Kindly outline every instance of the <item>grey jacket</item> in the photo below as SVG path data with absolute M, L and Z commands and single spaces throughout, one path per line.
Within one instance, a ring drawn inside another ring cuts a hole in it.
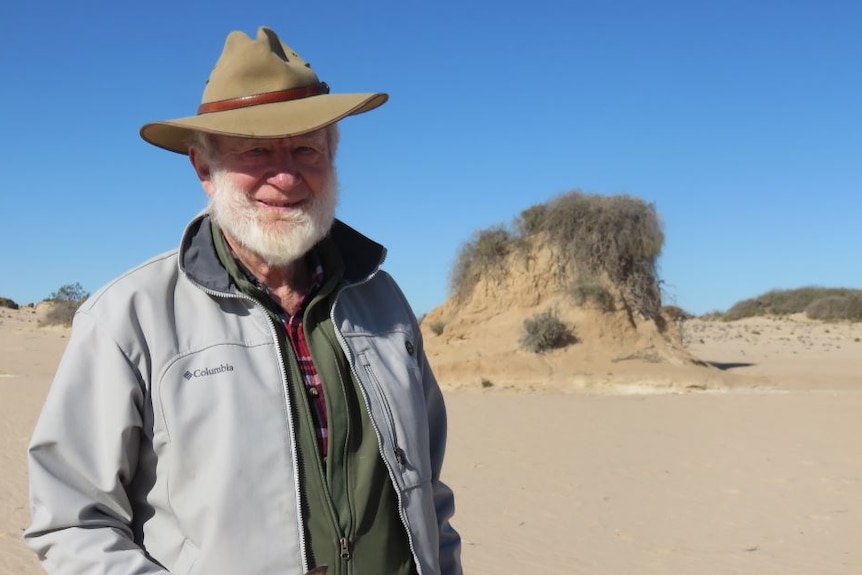
M 214 253 L 206 216 L 192 221 L 178 250 L 157 257 L 126 273 L 93 295 L 78 311 L 69 342 L 31 440 L 29 459 L 32 523 L 24 535 L 51 574 L 162 575 L 300 575 L 307 570 L 295 443 L 282 358 L 275 329 L 263 307 L 230 288 L 229 277 Z M 420 574 L 460 575 L 460 538 L 448 523 L 454 509 L 452 492 L 439 479 L 446 439 L 446 417 L 442 395 L 427 362 L 417 321 L 399 287 L 380 267 L 386 250 L 338 221 L 331 234 L 346 262 L 345 282 L 330 313 L 337 336 L 363 392 L 400 505 L 400 512 Z

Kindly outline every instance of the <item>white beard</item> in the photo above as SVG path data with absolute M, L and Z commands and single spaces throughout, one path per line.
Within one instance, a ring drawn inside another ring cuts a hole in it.
M 264 219 L 255 201 L 235 186 L 224 170 L 214 170 L 211 177 L 214 190 L 210 200 L 208 210 L 214 222 L 229 236 L 271 266 L 282 267 L 300 259 L 328 233 L 333 223 L 338 194 L 336 173 L 334 167 L 322 190 L 313 196 L 301 207 L 274 219 Z

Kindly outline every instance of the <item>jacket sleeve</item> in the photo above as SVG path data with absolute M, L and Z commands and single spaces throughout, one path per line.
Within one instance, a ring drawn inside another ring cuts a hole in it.
M 454 493 L 440 478 L 447 438 L 447 417 L 442 393 L 425 355 L 423 343 L 420 358 L 428 412 L 429 432 L 431 450 L 432 484 L 439 534 L 439 556 L 441 575 L 462 575 L 461 556 L 461 537 L 449 522 L 454 513 Z
M 135 543 L 133 532 L 133 509 L 127 490 L 135 476 L 142 430 L 145 391 L 140 374 L 129 357 L 112 338 L 108 337 L 87 313 L 78 311 L 69 341 L 34 431 L 28 453 L 30 490 L 31 524 L 24 534 L 25 541 L 37 554 L 47 572 L 53 575 L 100 573 L 115 575 L 169 575 L 168 571 L 148 558 L 144 550 Z

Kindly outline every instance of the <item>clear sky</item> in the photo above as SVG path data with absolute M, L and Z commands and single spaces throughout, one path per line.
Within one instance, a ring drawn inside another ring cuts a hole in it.
M 254 34 L 259 25 L 270 25 L 338 92 L 386 91 L 392 99 L 381 109 L 343 121 L 338 163 L 341 188 L 340 218 L 389 247 L 386 268 L 396 277 L 419 315 L 446 301 L 450 268 L 462 244 L 478 230 L 510 222 L 526 208 L 577 188 L 595 194 L 629 194 L 656 204 L 667 238 L 659 264 L 665 301 L 700 315 L 770 290 L 815 285 L 862 288 L 862 3 L 857 0 L 535 0 L 528 2 L 477 0 L 277 1 L 53 1 L 4 3 L 0 10 L 0 166 L 4 175 L 0 196 L 1 295 L 22 303 L 39 301 L 63 284 L 78 282 L 91 292 L 123 271 L 177 244 L 185 223 L 206 204 L 187 158 L 146 145 L 137 134 L 142 123 L 194 114 L 207 77 L 231 29 Z

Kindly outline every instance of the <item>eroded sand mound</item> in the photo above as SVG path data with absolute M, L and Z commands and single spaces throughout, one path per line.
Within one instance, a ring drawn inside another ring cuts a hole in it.
M 611 391 L 631 386 L 686 387 L 691 379 L 691 369 L 697 372 L 698 387 L 725 385 L 721 374 L 695 357 L 684 347 L 677 322 L 669 317 L 646 318 L 626 307 L 619 289 L 612 285 L 607 286 L 616 303 L 614 311 L 604 311 L 591 303 L 577 304 L 571 292 L 572 274 L 560 271 L 552 249 L 538 245 L 527 254 L 520 253 L 508 257 L 503 267 L 482 277 L 466 298 L 452 299 L 424 316 L 422 326 L 428 355 L 441 384 L 450 388 L 502 386 L 527 389 L 550 387 L 575 390 L 591 389 Z M 522 344 L 525 320 L 549 311 L 567 325 L 576 339 L 567 347 L 542 353 L 529 352 Z M 680 370 L 655 369 L 668 365 L 678 366 Z

